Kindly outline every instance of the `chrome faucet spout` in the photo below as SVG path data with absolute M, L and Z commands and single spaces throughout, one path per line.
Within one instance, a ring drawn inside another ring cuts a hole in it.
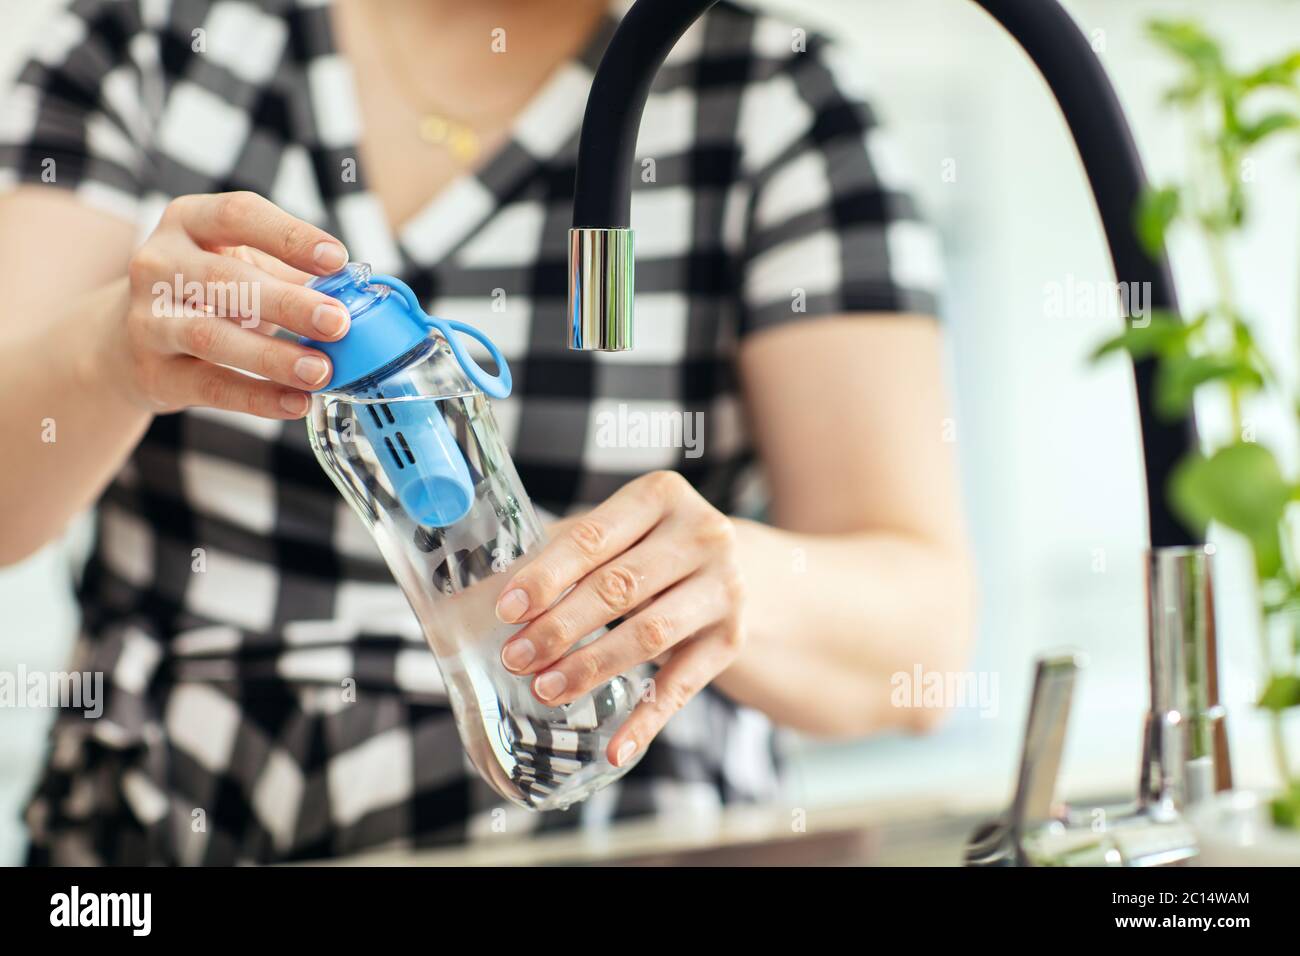
M 632 229 L 576 228 L 569 232 L 569 348 L 579 350 L 623 351 L 633 347 L 634 237 Z
M 1155 813 L 1180 810 L 1230 786 L 1231 772 L 1217 682 L 1217 648 L 1214 612 L 1212 548 L 1201 546 L 1151 549 L 1147 560 L 1148 644 L 1150 703 L 1146 718 L 1138 798 L 1141 806 Z

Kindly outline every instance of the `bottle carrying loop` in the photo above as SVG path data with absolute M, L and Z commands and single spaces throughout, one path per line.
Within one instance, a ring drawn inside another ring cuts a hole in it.
M 457 361 L 471 382 L 489 397 L 502 399 L 508 396 L 512 388 L 512 380 L 508 365 L 500 350 L 484 332 L 466 323 L 432 316 L 425 312 L 410 287 L 399 279 L 389 275 L 375 274 L 370 277 L 370 284 L 387 286 L 392 289 L 403 299 L 411 313 L 439 332 L 448 343 Z M 488 352 L 499 371 L 495 376 L 486 373 L 465 350 L 458 335 L 454 333 L 467 335 L 479 342 Z

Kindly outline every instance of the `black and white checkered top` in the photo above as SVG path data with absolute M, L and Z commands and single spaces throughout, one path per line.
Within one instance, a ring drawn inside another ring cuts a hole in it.
M 718 509 L 737 514 L 757 465 L 739 399 L 735 362 L 739 340 L 783 323 L 836 312 L 932 312 L 939 257 L 899 183 L 898 168 L 836 47 L 791 25 L 723 3 L 679 43 L 653 86 L 641 127 L 632 214 L 637 233 L 638 343 L 631 353 L 570 352 L 565 346 L 566 249 L 578 133 L 590 78 L 625 4 L 616 3 L 582 52 L 552 74 L 514 123 L 507 143 L 394 232 L 356 157 L 362 121 L 348 63 L 339 52 L 328 0 L 75 0 L 44 30 L 0 113 L 0 185 L 52 185 L 149 233 L 173 196 L 250 189 L 342 238 L 353 258 L 405 279 L 432 313 L 477 324 L 501 346 L 514 372 L 515 394 L 493 406 L 525 486 L 539 507 L 557 515 L 593 505 L 647 469 L 678 469 Z M 771 727 L 763 716 L 708 689 L 676 716 L 630 775 L 573 810 L 539 815 L 504 807 L 466 763 L 434 659 L 373 544 L 313 458 L 303 425 L 201 409 L 157 417 L 98 505 L 96 546 L 78 589 L 85 617 L 77 667 L 105 673 L 106 708 L 97 720 L 68 712 L 57 720 L 48 768 L 28 813 L 34 860 L 205 863 L 313 858 L 381 847 L 489 840 L 648 812 L 707 814 L 725 802 L 772 799 L 778 786 Z M 607 414 L 703 413 L 704 439 L 694 447 L 616 447 L 597 433 Z

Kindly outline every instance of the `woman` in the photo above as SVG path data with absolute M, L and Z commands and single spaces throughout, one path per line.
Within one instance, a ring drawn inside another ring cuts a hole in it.
M 17 561 L 56 536 L 71 516 L 97 501 L 97 544 L 78 590 L 84 617 L 78 667 L 106 673 L 103 717 L 58 720 L 48 768 L 28 813 L 35 861 L 220 863 L 301 859 L 652 812 L 701 812 L 726 801 L 771 799 L 776 783 L 770 721 L 819 735 L 928 728 L 936 713 L 890 707 L 891 674 L 960 667 L 969 623 L 968 576 L 923 242 L 910 205 L 876 159 L 872 113 L 845 88 L 823 39 L 724 3 L 685 36 L 658 78 L 643 120 L 633 217 L 638 233 L 638 350 L 618 356 L 564 350 L 565 247 L 578 131 L 590 75 L 622 11 L 603 0 L 201 0 L 76 0 L 46 31 L 6 104 L 0 144 L 0 266 L 8 295 L 0 375 L 9 466 L 0 476 L 0 560 Z M 509 816 L 464 763 L 443 688 L 411 615 L 365 534 L 313 460 L 300 419 L 330 366 L 292 336 L 339 339 L 348 326 L 336 303 L 302 285 L 352 259 L 404 278 L 433 312 L 480 325 L 502 346 L 516 375 L 516 394 L 496 407 L 525 487 L 539 506 L 563 516 L 547 549 L 504 589 L 498 616 L 526 626 L 503 649 L 503 662 L 557 706 L 642 661 L 657 662 L 656 689 L 608 746 L 611 761 L 641 760 L 620 783 L 568 813 Z M 592 439 L 601 412 L 619 408 L 701 413 L 704 440 L 694 448 L 618 448 Z M 188 283 L 236 283 L 248 301 L 203 301 L 199 316 L 180 302 Z M 770 524 L 742 518 L 742 494 L 761 464 Z M 609 635 L 569 655 L 574 639 L 621 617 Z

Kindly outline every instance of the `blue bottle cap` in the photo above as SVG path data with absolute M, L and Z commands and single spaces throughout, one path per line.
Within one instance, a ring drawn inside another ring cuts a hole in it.
M 367 377 L 424 341 L 432 328 L 436 329 L 448 343 L 457 361 L 474 386 L 492 398 L 504 398 L 511 392 L 512 384 L 509 368 L 499 349 L 483 332 L 467 324 L 426 315 L 410 287 L 392 276 L 372 275 L 369 265 L 362 263 L 350 263 L 337 273 L 311 280 L 308 286 L 339 300 L 349 311 L 352 320 L 348 332 L 338 341 L 324 342 L 307 337 L 300 337 L 300 343 L 322 351 L 330 358 L 333 371 L 330 378 L 318 391 L 339 390 Z M 467 354 L 457 333 L 470 336 L 486 348 L 498 370 L 495 376 L 489 375 Z

